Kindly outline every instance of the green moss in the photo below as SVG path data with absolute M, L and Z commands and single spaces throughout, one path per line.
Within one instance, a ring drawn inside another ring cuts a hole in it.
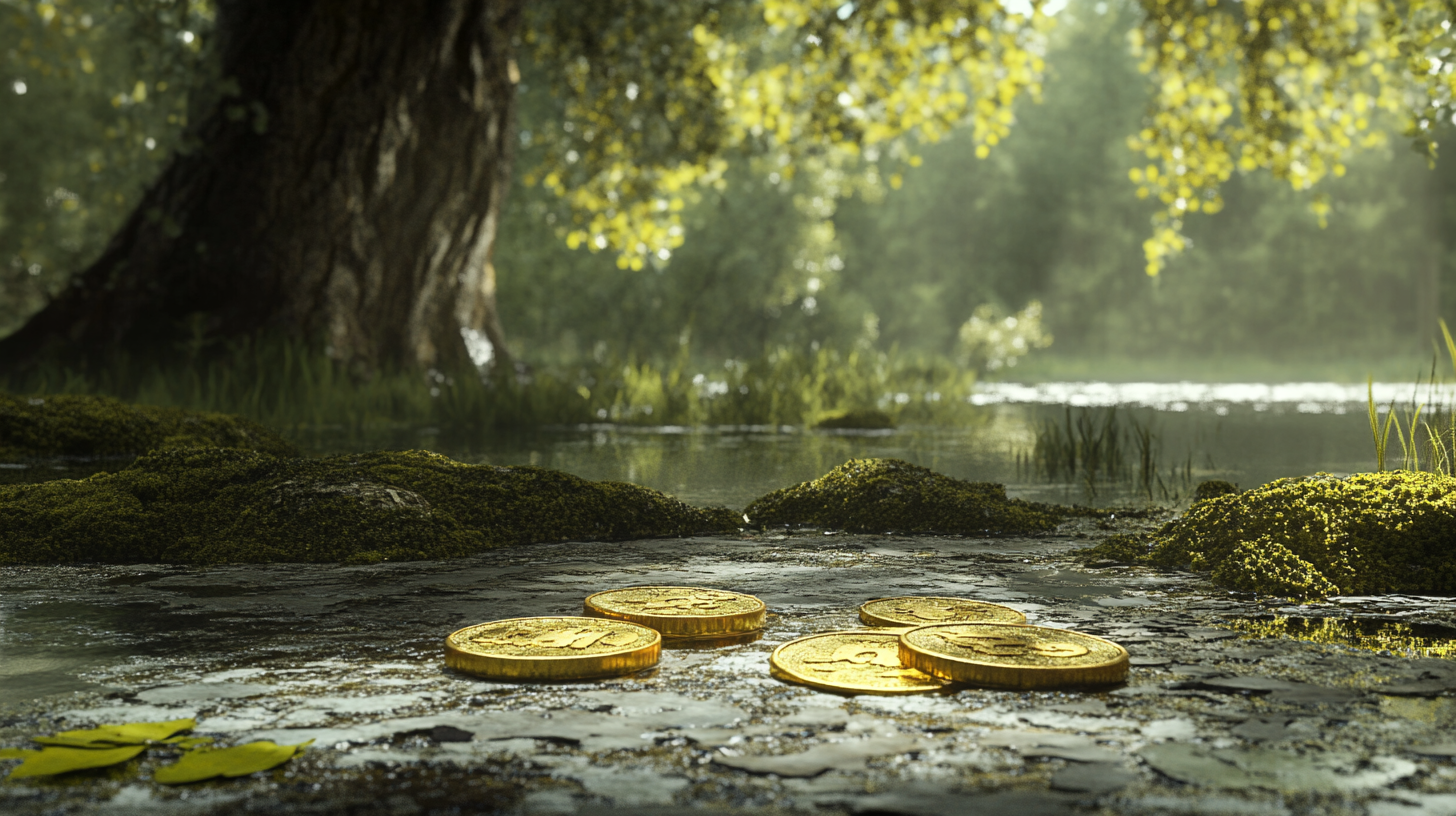
M 1226 495 L 1235 494 L 1239 492 L 1237 485 L 1223 480 L 1207 480 L 1199 483 L 1195 488 L 1194 501 L 1201 501 Z
M 818 479 L 770 493 L 754 501 L 744 512 L 753 523 L 767 525 L 801 525 L 857 532 L 932 532 L 968 535 L 1006 535 L 1042 533 L 1052 531 L 1064 515 L 1056 508 L 1006 498 L 1004 485 L 957 480 L 903 461 L 892 459 L 852 459 Z
M 1124 564 L 1140 564 L 1147 563 L 1152 544 L 1147 536 L 1119 534 L 1109 537 L 1097 546 L 1079 551 L 1075 554 L 1078 559 L 1085 562 L 1104 562 L 1109 561 Z
M 823 417 L 812 426 L 815 430 L 874 430 L 893 429 L 895 425 L 894 418 L 882 411 L 871 409 L 867 410 L 854 410 L 834 412 Z
M 1406 593 L 1456 595 L 1456 478 L 1427 473 L 1399 471 L 1359 474 L 1344 479 L 1326 475 L 1280 480 L 1246 492 L 1215 497 L 1195 503 L 1184 515 L 1157 532 L 1148 563 L 1207 571 L 1216 583 L 1233 588 L 1310 598 L 1334 594 Z
M 1268 536 L 1262 536 L 1258 540 L 1239 543 L 1213 570 L 1210 577 L 1217 584 L 1234 589 L 1295 598 L 1322 597 L 1338 593 L 1339 589 L 1329 581 L 1309 562 Z
M 88 479 L 0 487 L 0 563 L 137 562 L 210 563 L 233 562 L 370 562 L 455 557 L 499 546 L 568 540 L 623 540 L 737 529 L 738 517 L 725 509 L 696 509 L 656 491 L 624 483 L 592 482 L 564 473 L 537 468 L 466 465 L 429 452 L 383 452 L 316 459 L 281 458 L 239 449 L 192 448 L 152 452 L 116 474 L 99 474 Z
M 282 456 L 298 455 L 293 445 L 252 421 L 225 414 L 127 404 L 108 397 L 69 395 L 20 397 L 0 393 L 0 462 L 62 456 L 86 457 L 135 456 L 160 447 L 199 446 L 242 448 Z

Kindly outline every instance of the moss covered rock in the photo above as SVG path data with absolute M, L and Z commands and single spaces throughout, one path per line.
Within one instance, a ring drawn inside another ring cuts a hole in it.
M 1195 487 L 1194 501 L 1201 501 L 1226 495 L 1235 494 L 1239 492 L 1236 484 L 1223 480 L 1206 480 L 1201 482 Z
M 1195 503 L 1184 515 L 1150 536 L 1143 551 L 1122 540 L 1110 540 L 1081 554 L 1085 558 L 1189 568 L 1208 572 L 1215 583 L 1232 588 L 1300 598 L 1318 598 L 1333 594 L 1370 594 L 1394 592 L 1443 595 L 1456 595 L 1456 478 L 1426 473 L 1398 471 L 1362 474 L 1341 478 L 1326 475 L 1280 480 L 1246 492 L 1212 497 Z
M 107 397 L 76 395 L 38 396 L 27 397 L 0 394 L 0 462 L 63 456 L 86 457 L 135 456 L 160 447 L 210 446 L 247 449 L 279 456 L 296 456 L 295 446 L 255 422 L 227 414 L 133 405 Z
M 1063 517 L 1059 510 L 1048 506 L 1007 499 L 1003 485 L 954 479 L 897 459 L 860 459 L 848 461 L 820 478 L 770 493 L 754 501 L 744 512 L 753 523 L 767 525 L 799 525 L 859 532 L 943 533 L 969 535 L 1005 535 L 1042 533 L 1052 531 Z
M 821 430 L 886 430 L 895 428 L 894 419 L 887 413 L 874 409 L 852 410 L 834 412 L 823 417 L 813 425 L 814 429 Z
M 569 474 L 539 468 L 466 465 L 429 452 L 383 452 L 316 459 L 283 458 L 237 449 L 193 448 L 152 452 L 118 473 L 37 484 L 0 487 L 0 564 L 94 562 L 365 562 L 453 557 L 499 546 L 567 540 L 620 540 L 734 530 L 739 517 L 724 509 L 696 509 L 656 491 L 623 483 L 591 482 Z

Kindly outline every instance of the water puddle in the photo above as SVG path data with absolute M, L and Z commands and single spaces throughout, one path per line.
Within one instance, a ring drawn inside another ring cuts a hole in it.
M 1276 615 L 1267 617 L 1233 618 L 1225 625 L 1249 639 L 1279 638 L 1326 645 L 1338 645 L 1403 657 L 1428 657 L 1456 659 L 1456 630 L 1440 624 L 1409 623 L 1348 617 L 1301 617 Z

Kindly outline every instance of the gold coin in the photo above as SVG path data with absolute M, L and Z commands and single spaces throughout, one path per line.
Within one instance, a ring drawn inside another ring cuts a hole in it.
M 1125 681 L 1129 670 L 1129 654 L 1122 646 L 1084 633 L 1020 624 L 984 623 L 929 624 L 900 632 L 899 655 L 904 664 L 941 678 L 983 686 L 1024 690 L 1068 686 L 1103 685 Z
M 1023 623 L 1027 620 L 1021 612 L 1002 605 L 959 598 L 914 596 L 874 599 L 862 605 L 859 614 L 862 621 L 869 626 L 894 627 L 918 626 L 935 623 L 970 622 Z
M 593 594 L 585 600 L 585 613 L 589 616 L 628 621 L 655 629 L 668 638 L 714 636 L 751 632 L 763 629 L 766 607 L 762 601 L 750 595 L 714 589 L 685 587 L 651 586 L 604 591 Z
M 907 694 L 934 691 L 946 687 L 947 682 L 903 665 L 899 657 L 899 630 L 863 629 L 857 630 L 821 633 L 800 638 L 780 645 L 770 656 L 771 675 L 781 679 L 825 690 L 844 693 Z
M 550 681 L 589 679 L 629 674 L 657 665 L 661 651 L 661 635 L 653 629 L 628 622 L 569 616 L 506 619 L 465 627 L 449 635 L 445 640 L 446 664 L 452 668 L 489 679 L 502 680 Z

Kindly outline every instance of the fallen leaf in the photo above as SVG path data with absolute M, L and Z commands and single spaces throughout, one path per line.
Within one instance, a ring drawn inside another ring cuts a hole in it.
M 311 744 L 313 740 L 297 745 L 278 745 L 270 741 L 259 741 L 229 748 L 196 750 L 183 755 L 177 762 L 156 771 L 152 779 L 158 783 L 171 785 L 191 783 L 219 776 L 238 777 L 270 769 L 287 761 Z
M 97 749 L 62 747 L 47 747 L 28 756 L 22 764 L 13 769 L 9 775 L 10 779 L 53 775 L 87 769 L 105 767 L 130 760 L 147 749 L 144 745 Z
M 197 725 L 195 719 L 188 718 L 174 721 L 143 723 L 129 723 L 103 726 L 93 729 L 66 731 L 47 737 L 33 737 L 34 741 L 44 745 L 84 748 L 103 747 L 114 745 L 137 745 L 166 739 L 184 731 L 189 731 Z
M 160 744 L 166 745 L 186 750 L 190 750 L 202 745 L 211 744 L 214 740 L 210 737 L 200 737 L 179 736 L 160 741 Z

